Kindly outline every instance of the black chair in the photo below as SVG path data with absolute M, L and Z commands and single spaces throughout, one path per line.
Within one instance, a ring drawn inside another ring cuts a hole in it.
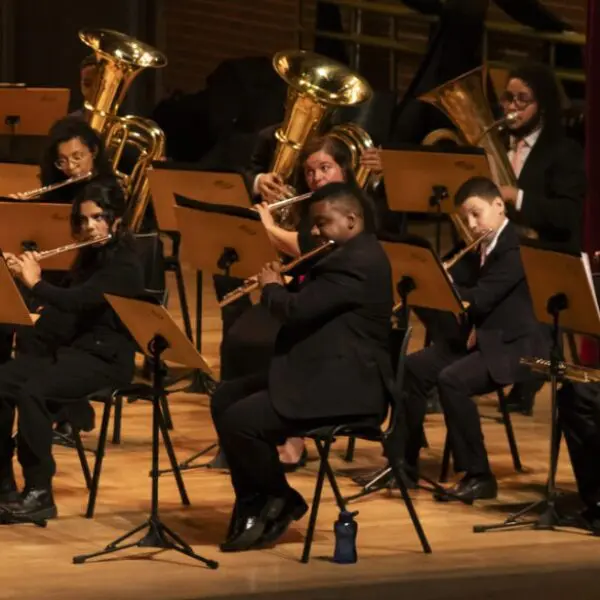
M 506 397 L 503 388 L 499 386 L 496 390 L 498 398 L 498 405 L 502 416 L 500 418 L 490 417 L 492 420 L 503 423 L 505 429 L 508 442 L 515 471 L 523 473 L 523 469 L 518 448 L 510 414 L 508 409 Z M 448 436 L 446 435 L 439 481 L 443 483 L 447 482 L 448 478 L 450 463 L 451 447 Z
M 398 359 L 395 386 L 395 392 L 392 399 L 390 424 L 384 432 L 379 426 L 358 423 L 338 425 L 320 428 L 307 432 L 305 437 L 312 439 L 315 443 L 320 459 L 319 469 L 311 509 L 304 547 L 301 559 L 301 563 L 308 563 L 313 540 L 322 493 L 324 480 L 326 475 L 333 492 L 338 506 L 341 511 L 346 510 L 346 503 L 340 492 L 335 475 L 329 463 L 329 455 L 332 444 L 336 438 L 344 437 L 360 439 L 368 441 L 379 442 L 388 458 L 402 498 L 405 503 L 413 524 L 425 553 L 431 553 L 431 548 L 421 524 L 415 508 L 409 495 L 407 487 L 399 468 L 400 457 L 390 455 L 391 448 L 387 443 L 387 439 L 399 420 L 395 417 L 400 409 L 400 400 L 403 381 L 404 361 L 411 332 L 410 327 L 405 333 Z

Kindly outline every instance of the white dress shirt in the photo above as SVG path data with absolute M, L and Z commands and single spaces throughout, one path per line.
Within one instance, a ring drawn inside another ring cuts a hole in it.
M 515 172 L 516 177 L 518 178 L 532 149 L 539 137 L 541 132 L 541 128 L 538 128 L 523 139 L 525 145 L 521 152 L 521 161 L 519 167 L 518 172 Z M 510 149 L 508 153 L 508 157 L 512 165 L 515 152 L 516 144 L 517 140 L 511 136 L 510 141 Z M 521 210 L 523 202 L 524 193 L 523 189 L 519 189 L 515 206 L 517 210 Z
M 485 240 L 482 244 L 480 253 L 481 257 L 481 265 L 483 265 L 485 261 L 490 254 L 494 249 L 501 234 L 506 227 L 509 222 L 509 218 L 505 218 L 502 224 L 495 233 L 490 241 L 486 245 Z

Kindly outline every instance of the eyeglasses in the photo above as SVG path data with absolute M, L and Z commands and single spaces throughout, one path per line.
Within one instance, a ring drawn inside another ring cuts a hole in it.
M 535 99 L 531 96 L 524 93 L 520 93 L 514 94 L 506 90 L 502 95 L 500 99 L 501 104 L 506 105 L 510 105 L 512 102 L 519 109 L 523 109 L 535 102 Z
M 57 168 L 63 170 L 67 168 L 72 165 L 75 167 L 79 166 L 79 164 L 89 156 L 90 152 L 75 152 L 74 154 L 68 157 L 63 157 L 55 161 L 54 164 Z

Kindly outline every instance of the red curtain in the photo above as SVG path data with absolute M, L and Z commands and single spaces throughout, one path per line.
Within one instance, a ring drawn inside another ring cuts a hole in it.
M 586 86 L 586 105 L 585 126 L 586 148 L 586 166 L 588 182 L 588 190 L 585 209 L 584 234 L 584 248 L 589 254 L 591 258 L 596 250 L 600 250 L 600 73 L 600 0 L 588 0 L 587 25 L 587 34 L 585 54 Z M 598 342 L 584 337 L 581 348 L 581 357 L 583 364 L 597 364 L 599 356 Z

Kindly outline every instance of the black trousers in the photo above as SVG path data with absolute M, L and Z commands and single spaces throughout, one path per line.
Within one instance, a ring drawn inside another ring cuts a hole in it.
M 594 384 L 577 384 L 565 383 L 558 393 L 559 422 L 564 433 L 580 496 L 587 505 L 592 506 L 600 503 L 600 389 Z
M 27 486 L 40 488 L 49 487 L 55 471 L 55 465 L 52 455 L 52 426 L 56 415 L 62 405 L 79 402 L 88 394 L 105 387 L 124 384 L 122 371 L 112 365 L 81 350 L 67 348 L 59 350 L 55 357 L 46 357 L 21 355 L 0 367 L 0 479 L 9 476 L 12 471 L 12 461 L 14 446 L 12 434 L 16 411 L 18 416 L 17 425 L 17 446 L 18 456 Z
M 418 459 L 423 440 L 422 432 L 426 413 L 427 396 L 437 384 L 454 459 L 455 471 L 474 475 L 488 474 L 490 470 L 477 406 L 472 396 L 488 393 L 494 390 L 496 386 L 492 379 L 479 351 L 459 352 L 441 344 L 434 344 L 406 357 L 405 369 L 404 391 L 408 436 L 404 454 L 407 465 L 414 468 L 418 467 Z M 391 443 L 402 443 L 400 439 Z
M 290 420 L 280 415 L 275 409 L 269 395 L 266 374 L 258 374 L 223 383 L 213 395 L 211 403 L 212 418 L 230 469 L 232 482 L 238 503 L 251 503 L 259 499 L 263 500 L 271 496 L 285 497 L 290 489 L 276 448 L 289 437 L 301 435 L 316 427 L 369 420 L 365 417 L 352 417 L 338 416 L 329 418 Z M 372 419 L 378 423 L 382 420 L 379 416 Z

